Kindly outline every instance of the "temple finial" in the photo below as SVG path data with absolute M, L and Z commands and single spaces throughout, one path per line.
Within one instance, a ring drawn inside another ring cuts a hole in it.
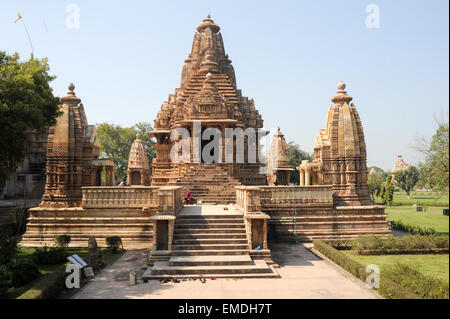
M 74 88 L 75 90 L 75 85 L 71 82 L 68 86 L 68 91 L 66 96 L 61 98 L 61 101 L 65 103 L 76 104 L 78 104 L 82 101 L 75 95 Z
M 346 86 L 344 82 L 342 81 L 340 81 L 337 85 L 337 89 L 338 89 L 337 93 L 331 100 L 332 102 L 338 105 L 341 105 L 345 103 L 349 103 L 353 98 L 351 96 L 347 95 L 347 93 L 345 90 Z
M 68 86 L 68 94 L 74 94 L 75 85 L 71 82 Z

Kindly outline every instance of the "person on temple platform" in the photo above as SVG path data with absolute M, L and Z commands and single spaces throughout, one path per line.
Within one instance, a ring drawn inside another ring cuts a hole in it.
M 196 199 L 192 197 L 191 193 L 188 190 L 185 195 L 185 201 L 186 205 L 190 204 L 194 204 L 196 203 Z

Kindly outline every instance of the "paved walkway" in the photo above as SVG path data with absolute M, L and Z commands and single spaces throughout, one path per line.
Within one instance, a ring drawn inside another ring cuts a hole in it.
M 309 251 L 304 245 L 285 244 L 272 244 L 273 259 L 281 266 L 277 270 L 282 277 L 278 279 L 245 279 L 239 280 L 225 279 L 209 280 L 202 284 L 199 280 L 176 283 L 171 282 L 163 284 L 158 280 L 152 280 L 145 284 L 139 279 L 137 286 L 129 286 L 128 279 L 128 273 L 132 268 L 138 272 L 138 278 L 142 276 L 148 251 L 142 250 L 129 251 L 111 266 L 80 290 L 73 298 L 80 299 L 86 299 L 99 298 L 103 299 L 118 298 L 172 299 L 207 298 L 213 299 L 252 298 L 303 298 L 307 299 L 344 298 L 377 298 L 363 283 L 341 272 Z

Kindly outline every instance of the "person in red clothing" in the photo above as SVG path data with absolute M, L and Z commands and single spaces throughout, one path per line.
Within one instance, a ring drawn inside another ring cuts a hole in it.
M 196 204 L 197 202 L 196 198 L 192 197 L 191 193 L 188 190 L 185 195 L 185 203 L 188 204 Z
M 188 190 L 185 195 L 185 203 L 188 204 L 191 202 L 192 198 L 192 196 Z

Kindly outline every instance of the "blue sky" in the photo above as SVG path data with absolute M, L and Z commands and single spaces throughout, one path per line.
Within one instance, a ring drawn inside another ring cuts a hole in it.
M 30 46 L 23 25 L 14 21 L 20 11 L 30 33 L 36 57 L 48 57 L 51 70 L 58 77 L 52 84 L 55 95 L 64 96 L 69 82 L 75 82 L 77 95 L 82 99 L 90 123 L 106 122 L 128 126 L 140 121 L 152 122 L 161 105 L 179 84 L 182 65 L 190 50 L 195 29 L 209 11 L 221 29 L 226 49 L 235 68 L 238 86 L 245 95 L 254 99 L 268 129 L 280 126 L 288 141 L 294 141 L 311 153 L 316 132 L 324 126 L 330 99 L 336 92 L 336 84 L 341 80 L 347 84 L 347 89 L 359 111 L 365 131 L 369 164 L 392 170 L 396 155 L 402 154 L 406 162 L 415 163 L 422 158 L 412 147 L 418 136 L 431 136 L 436 128 L 435 116 L 447 116 L 449 103 L 449 9 L 447 0 L 420 1 L 330 1 L 233 1 L 174 1 L 46 1 L 0 0 L 0 49 L 11 53 L 17 50 L 23 59 L 30 57 Z M 66 6 L 72 3 L 80 8 L 80 28 L 67 28 Z M 365 22 L 368 14 L 365 7 L 375 3 L 379 9 L 380 28 L 367 28 Z

